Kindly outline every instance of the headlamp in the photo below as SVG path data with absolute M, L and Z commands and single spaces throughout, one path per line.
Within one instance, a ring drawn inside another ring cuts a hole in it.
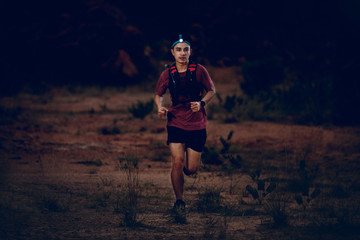
M 191 46 L 190 42 L 187 41 L 182 38 L 182 34 L 179 34 L 179 40 L 175 41 L 171 46 L 171 48 L 174 48 L 175 45 L 179 43 L 183 43 L 182 42 L 186 43 L 190 46 Z

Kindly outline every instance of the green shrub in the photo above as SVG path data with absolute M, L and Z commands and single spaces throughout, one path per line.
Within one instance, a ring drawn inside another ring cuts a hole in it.
M 144 103 L 144 102 L 139 101 L 135 104 L 132 104 L 132 106 L 128 108 L 128 111 L 134 116 L 132 117 L 143 119 L 149 114 L 153 111 L 154 105 L 154 100 L 152 99 L 149 101 Z
M 298 205 L 302 206 L 304 211 L 305 211 L 307 207 L 313 199 L 317 198 L 321 192 L 319 188 L 314 187 L 314 181 L 316 177 L 319 170 L 317 165 L 314 169 L 307 168 L 305 159 L 302 159 L 299 163 L 299 167 L 297 171 L 298 175 L 293 179 L 290 180 L 287 187 L 288 191 L 296 193 L 294 198 Z
M 104 135 L 111 135 L 120 134 L 121 132 L 119 128 L 115 126 L 111 127 L 104 127 L 101 129 L 101 133 Z
M 285 75 L 285 69 L 278 59 L 274 57 L 266 58 L 250 62 L 245 62 L 242 68 L 242 72 L 244 77 L 244 81 L 241 85 L 242 89 L 250 96 L 253 96 L 262 92 L 268 92 L 273 85 L 281 83 L 284 79 Z
M 205 164 L 222 165 L 224 169 L 229 169 L 229 168 L 225 162 L 227 160 L 230 164 L 230 168 L 241 168 L 242 158 L 240 155 L 233 155 L 233 154 L 229 152 L 231 146 L 231 142 L 230 141 L 234 133 L 235 132 L 231 130 L 228 135 L 226 139 L 221 136 L 219 139 L 222 145 L 222 148 L 218 152 L 215 147 L 205 148 L 202 154 L 202 162 Z
M 276 188 L 277 187 L 275 183 L 267 179 L 260 179 L 261 171 L 261 169 L 258 169 L 251 173 L 250 172 L 250 176 L 254 182 L 254 183 L 257 187 L 258 188 L 252 187 L 254 186 L 248 185 L 246 186 L 246 190 L 250 193 L 254 200 L 258 201 L 260 205 L 261 204 L 263 200 L 267 195 L 272 193 Z
M 233 112 L 233 111 L 236 107 L 241 106 L 244 100 L 242 97 L 239 97 L 235 94 L 231 95 L 233 96 L 226 96 L 225 101 L 224 105 L 223 103 L 223 108 L 229 113 Z
M 201 158 L 203 163 L 205 164 L 218 165 L 222 165 L 223 163 L 222 159 L 220 158 L 220 154 L 216 151 L 215 147 L 205 147 L 202 154 Z

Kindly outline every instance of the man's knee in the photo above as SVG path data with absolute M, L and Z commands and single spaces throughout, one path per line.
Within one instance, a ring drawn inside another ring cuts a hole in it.
M 173 169 L 179 170 L 183 171 L 182 170 L 184 166 L 184 158 L 175 156 L 174 158 L 173 156 Z
M 195 165 L 190 165 L 188 168 L 189 171 L 193 173 L 196 173 L 198 171 L 199 167 L 196 163 Z
M 184 173 L 189 176 L 189 175 L 193 175 L 194 174 L 198 171 L 198 167 L 196 166 L 192 167 L 189 167 L 185 169 L 184 168 Z

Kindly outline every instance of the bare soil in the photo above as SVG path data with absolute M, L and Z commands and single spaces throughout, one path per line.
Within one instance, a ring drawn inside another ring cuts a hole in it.
M 166 142 L 166 121 L 158 118 L 155 111 L 143 119 L 135 119 L 127 109 L 138 101 L 147 102 L 153 97 L 152 89 L 147 91 L 140 87 L 131 87 L 124 89 L 88 87 L 70 88 L 52 88 L 47 94 L 37 95 L 22 93 L 15 97 L 4 97 L 0 99 L 1 115 L 0 138 L 1 166 L 0 205 L 0 239 L 352 239 L 359 238 L 360 144 L 359 127 L 310 126 L 248 121 L 226 124 L 216 119 L 208 121 L 208 140 L 206 146 L 225 160 L 222 166 L 203 164 L 198 174 L 193 177 L 185 177 L 185 199 L 187 203 L 186 221 L 180 221 L 170 213 L 174 200 L 170 179 L 171 160 Z M 130 227 L 124 219 L 124 213 L 121 206 L 129 179 L 119 159 L 138 158 L 138 184 L 137 224 Z M 240 94 L 239 83 L 241 79 L 236 68 L 208 68 L 220 94 Z M 320 194 L 313 198 L 303 198 L 309 202 L 301 206 L 295 201 L 296 189 L 289 187 L 302 180 L 300 164 L 306 162 L 306 174 L 311 175 L 310 194 L 316 189 L 320 189 Z M 256 201 L 246 189 L 246 185 L 257 187 L 257 178 L 250 177 L 257 170 L 262 170 L 259 178 L 265 181 L 266 187 L 272 181 L 277 183 L 277 190 Z M 220 137 L 226 138 L 231 130 L 235 133 L 229 141 L 231 145 L 228 155 L 241 156 L 241 167 L 235 168 L 220 153 L 222 146 Z M 284 206 L 279 212 L 286 214 L 286 224 L 278 224 L 274 219 L 276 206 Z M 219 193 L 218 199 L 211 198 L 210 193 Z

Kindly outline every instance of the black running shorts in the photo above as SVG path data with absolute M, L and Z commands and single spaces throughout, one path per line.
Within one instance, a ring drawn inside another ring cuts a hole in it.
M 185 143 L 186 148 L 188 147 L 198 152 L 202 152 L 203 149 L 206 141 L 207 136 L 206 133 L 206 129 L 189 131 L 174 127 L 168 126 L 167 127 L 168 137 L 167 144 L 172 143 Z

